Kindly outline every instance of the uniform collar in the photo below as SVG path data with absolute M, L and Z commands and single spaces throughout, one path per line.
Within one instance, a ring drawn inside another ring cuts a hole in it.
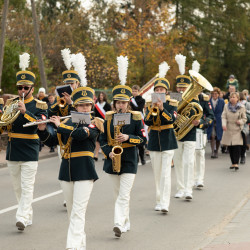
M 24 100 L 25 105 L 26 104 L 32 101 L 34 98 L 32 95 L 30 98 Z M 19 100 L 22 100 L 20 97 Z

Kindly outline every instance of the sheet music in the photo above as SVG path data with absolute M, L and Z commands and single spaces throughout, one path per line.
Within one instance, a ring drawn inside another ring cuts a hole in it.
M 113 123 L 114 126 L 121 125 L 129 125 L 130 123 L 131 113 L 117 113 L 119 114 L 114 114 L 114 118 Z
M 74 123 L 89 124 L 91 123 L 91 118 L 89 113 L 84 113 L 73 111 L 71 111 L 72 122 Z

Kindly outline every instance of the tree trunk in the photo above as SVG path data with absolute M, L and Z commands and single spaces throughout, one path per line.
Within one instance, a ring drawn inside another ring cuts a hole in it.
M 7 17 L 9 2 L 9 0 L 4 0 L 4 5 L 2 19 L 1 30 L 0 47 L 0 92 L 1 90 L 1 86 L 2 72 L 3 66 L 4 50 L 5 41 L 6 27 Z
M 42 54 L 42 48 L 40 39 L 39 34 L 39 29 L 37 19 L 37 17 L 35 5 L 35 1 L 33 0 L 31 0 L 32 12 L 33 23 L 35 38 L 36 46 L 36 50 L 38 58 L 39 68 L 40 73 L 41 81 L 42 86 L 47 90 L 47 83 L 46 78 L 45 71 Z

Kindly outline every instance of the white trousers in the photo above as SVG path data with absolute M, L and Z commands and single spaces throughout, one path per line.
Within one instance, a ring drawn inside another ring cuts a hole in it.
M 26 227 L 28 224 L 32 224 L 32 220 L 33 214 L 32 205 L 34 188 L 35 178 L 37 172 L 38 162 L 36 161 L 22 162 L 24 161 L 7 161 L 7 165 L 11 176 L 13 186 L 18 203 L 18 207 L 16 215 L 16 221 L 21 221 Z
M 93 186 L 93 180 L 86 180 L 84 181 L 78 181 L 72 182 L 60 181 L 61 186 L 63 191 L 64 199 L 66 200 L 68 217 L 69 219 L 69 225 L 67 238 L 66 249 L 86 249 L 86 236 L 84 228 L 85 226 L 85 216 L 88 203 Z
M 157 205 L 161 205 L 163 207 L 169 208 L 170 201 L 171 187 L 171 164 L 174 154 L 174 150 L 168 150 L 160 152 L 156 151 L 150 151 L 150 156 L 154 175 L 156 188 L 156 203 Z
M 202 149 L 196 149 L 195 152 L 195 156 L 194 173 L 194 184 L 197 183 L 204 183 L 205 167 L 205 147 Z M 206 145 L 206 138 L 203 140 L 205 140 L 204 144 Z
M 135 177 L 135 174 L 123 173 L 125 174 L 117 175 L 113 175 L 111 174 L 109 175 L 113 183 L 114 196 L 115 200 L 114 226 L 126 227 L 124 226 L 127 225 L 125 224 L 130 225 L 129 213 L 129 209 L 130 195 L 133 185 Z
M 192 189 L 194 182 L 194 166 L 195 150 L 196 142 L 194 141 L 186 141 L 184 142 L 178 141 L 178 148 L 175 153 L 174 158 L 175 169 L 177 184 L 177 190 L 185 193 L 189 193 L 192 194 Z

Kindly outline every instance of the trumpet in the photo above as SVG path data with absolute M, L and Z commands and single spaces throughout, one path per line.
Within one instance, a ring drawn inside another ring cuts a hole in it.
M 157 116 L 159 112 L 159 108 L 155 106 L 153 106 L 152 109 L 152 116 Z
M 60 105 L 58 106 L 62 108 L 63 107 L 66 105 L 66 101 L 64 97 L 61 97 L 57 102 L 58 105 Z
M 40 121 L 30 122 L 23 125 L 23 127 L 27 127 L 34 126 L 40 124 L 48 123 L 51 122 L 50 119 L 45 119 L 47 120 Z M 69 118 L 72 116 L 70 115 L 66 116 L 60 117 L 60 120 L 64 119 Z

